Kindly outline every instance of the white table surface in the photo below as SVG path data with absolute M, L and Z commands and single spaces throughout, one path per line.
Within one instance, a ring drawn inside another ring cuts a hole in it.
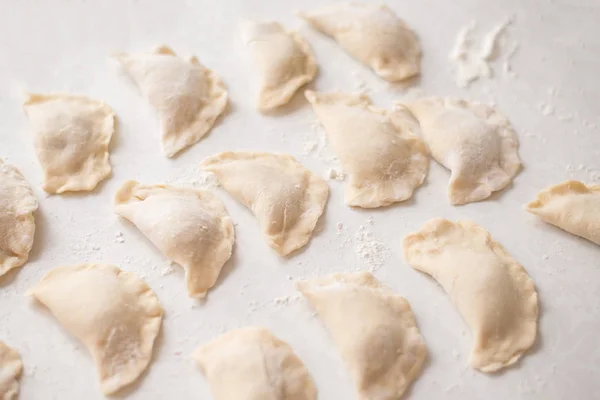
M 66 1 L 0 0 L 0 156 L 23 171 L 40 200 L 35 244 L 28 264 L 0 282 L 0 338 L 21 353 L 25 366 L 20 399 L 101 399 L 93 363 L 87 352 L 48 313 L 33 306 L 23 293 L 54 266 L 97 261 L 112 263 L 140 274 L 155 291 L 165 310 L 165 320 L 149 372 L 125 395 L 132 399 L 211 399 L 208 386 L 189 355 L 194 348 L 226 330 L 247 325 L 264 325 L 293 346 L 315 378 L 321 400 L 355 399 L 354 386 L 328 334 L 303 299 L 294 298 L 293 279 L 365 268 L 352 243 L 356 231 L 372 216 L 374 236 L 390 248 L 391 257 L 374 275 L 410 301 L 431 354 L 425 368 L 406 399 L 594 399 L 600 388 L 600 248 L 545 224 L 520 209 L 540 189 L 570 178 L 599 182 L 600 173 L 600 78 L 600 3 L 596 0 L 517 1 L 465 0 L 388 1 L 389 5 L 418 32 L 424 52 L 421 86 L 425 94 L 458 96 L 495 104 L 511 119 L 519 134 L 524 168 L 509 189 L 485 202 L 452 208 L 445 197 L 449 173 L 433 162 L 425 185 L 416 191 L 413 200 L 380 210 L 354 210 L 343 205 L 344 182 L 331 182 L 331 196 L 318 233 L 303 252 L 283 260 L 265 244 L 253 215 L 223 192 L 218 192 L 237 224 L 235 253 L 204 305 L 188 299 L 181 270 L 165 275 L 168 263 L 134 226 L 119 220 L 112 210 L 112 195 L 126 178 L 148 183 L 197 184 L 200 176 L 198 164 L 205 157 L 221 151 L 236 149 L 288 152 L 320 175 L 331 165 L 322 157 L 302 151 L 305 142 L 318 138 L 313 111 L 300 95 L 280 115 L 267 117 L 255 112 L 256 79 L 238 33 L 238 21 L 245 17 L 277 20 L 292 28 L 299 28 L 312 45 L 321 68 L 314 89 L 353 91 L 364 80 L 376 104 L 386 108 L 406 94 L 401 88 L 390 86 L 344 53 L 333 41 L 313 31 L 293 16 L 293 10 L 326 3 L 318 0 L 213 0 Z M 526 268 L 536 284 L 541 306 L 538 342 L 515 367 L 492 377 L 466 367 L 471 341 L 469 330 L 443 290 L 432 280 L 408 267 L 402 258 L 401 239 L 431 218 L 470 219 L 484 226 Z M 118 131 L 113 139 L 111 157 L 114 175 L 90 194 L 47 196 L 39 186 L 42 178 L 21 104 L 23 92 L 75 92 L 106 101 L 118 113 Z M 206 138 L 171 161 L 161 154 L 157 116 L 131 82 L 106 57 L 117 51 L 147 51 L 160 44 L 167 44 L 180 54 L 195 54 L 226 81 L 231 99 L 231 109 Z M 505 76 L 499 63 L 494 79 L 477 82 L 467 89 L 456 88 L 448 55 L 460 28 L 475 18 L 482 34 L 511 15 L 516 19 L 509 32 L 520 47 L 512 62 L 516 77 Z M 555 108 L 554 115 L 542 116 L 542 102 Z M 348 229 L 341 235 L 336 234 L 338 221 Z M 278 304 L 275 298 L 289 295 L 288 304 Z M 123 244 L 115 239 L 123 231 Z

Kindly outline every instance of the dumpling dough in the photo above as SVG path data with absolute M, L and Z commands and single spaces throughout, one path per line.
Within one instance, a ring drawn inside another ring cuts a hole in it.
M 299 13 L 299 16 L 308 22 L 316 29 L 333 38 L 356 59 L 373 69 L 379 76 L 388 81 L 401 81 L 412 77 L 420 73 L 421 50 L 418 39 L 413 31 L 385 5 L 381 4 L 353 3 L 335 3 L 310 12 Z
M 349 184 L 346 189 L 345 200 L 347 205 L 373 209 L 409 199 L 415 188 L 421 185 L 427 175 L 429 162 L 425 144 L 419 136 L 419 126 L 408 111 L 401 109 L 392 112 L 372 106 L 368 97 L 361 95 L 334 93 L 326 94 L 306 91 L 306 97 L 312 104 L 315 112 L 323 125 L 332 146 L 349 178 Z
M 200 347 L 194 352 L 194 357 L 206 377 L 215 400 L 316 400 L 316 391 L 312 379 L 305 366 L 289 345 L 276 337 L 267 329 L 260 327 L 247 327 L 230 331 Z
M 187 60 L 178 57 L 170 48 L 163 46 L 150 53 L 125 55 L 117 55 L 117 59 L 139 87 L 150 103 L 157 111 L 162 125 L 162 144 L 164 153 L 168 157 L 172 157 L 182 150 L 196 143 L 210 131 L 217 118 L 223 113 L 226 108 L 228 100 L 228 92 L 222 80 L 212 71 L 201 65 L 196 57 L 191 57 Z
M 151 360 L 154 343 L 161 326 L 163 311 L 158 299 L 149 287 L 133 273 L 124 271 L 112 265 L 100 264 L 81 264 L 83 265 L 57 267 L 46 274 L 38 284 L 27 292 L 32 295 L 49 309 L 67 331 L 83 343 L 89 350 L 96 364 L 102 390 L 104 394 L 112 394 L 136 380 L 148 366 Z
M 10 400 L 17 399 L 19 388 L 19 384 L 18 380 L 22 372 L 23 366 L 21 359 L 17 351 L 9 347 L 0 340 L 0 400 Z
M 259 22 L 245 21 L 240 28 L 243 41 L 249 46 L 256 65 L 261 87 L 257 107 L 261 111 L 268 111 L 288 103 L 291 98 L 300 87 L 314 79 L 317 69 L 316 63 L 308 44 L 297 32 L 286 32 L 278 22 Z
M 143 185 L 133 181 L 128 181 L 120 188 L 115 197 L 115 212 L 135 224 L 165 256 L 182 266 L 186 272 L 187 290 L 191 297 L 202 298 L 215 283 L 224 264 L 231 257 L 234 240 L 234 229 L 231 219 L 221 201 L 212 192 L 161 185 Z
M 15 167 L 5 164 L 0 158 L 0 277 L 10 270 L 24 264 L 28 259 L 34 240 L 35 226 L 34 213 L 38 207 L 38 202 L 29 185 L 21 173 Z
M 335 274 L 309 281 L 298 281 L 296 287 L 309 301 L 330 332 L 341 355 L 356 383 L 360 400 L 396 400 L 400 398 L 420 372 L 427 355 L 426 346 L 416 324 L 415 318 L 409 304 L 405 299 L 378 282 L 372 274 L 365 272 L 344 274 Z
M 403 241 L 405 259 L 414 269 L 429 274 L 443 287 L 461 313 L 472 332 L 475 342 L 470 355 L 470 363 L 472 367 L 485 372 L 493 372 L 516 362 L 535 341 L 537 325 L 538 309 L 537 294 L 532 281 L 523 267 L 515 261 L 501 245 L 491 239 L 490 234 L 483 228 L 471 222 L 465 221 L 453 222 L 443 219 L 433 219 L 425 224 L 421 231 L 408 235 Z
M 584 238 L 600 245 L 600 185 L 589 185 L 576 181 L 567 181 L 548 188 L 539 193 L 537 199 L 524 206 L 526 210 L 541 217 L 545 221 L 573 234 Z
M 505 188 L 520 169 L 520 160 L 518 154 L 518 139 L 509 121 L 494 109 L 483 104 L 457 99 L 432 97 L 417 100 L 411 103 L 405 104 L 420 122 L 422 134 L 435 160 L 450 170 L 449 196 L 451 204 L 460 205 L 485 199 L 494 192 Z
M 327 183 L 307 169 L 290 155 L 258 152 L 224 152 L 208 158 L 202 162 L 203 169 L 215 173 L 225 190 L 254 213 L 270 246 L 283 256 L 287 255 L 307 244 L 319 218 L 323 212 L 329 193 L 329 189 Z
M 108 149 L 111 138 L 115 130 L 115 115 L 112 109 L 104 103 L 81 96 L 57 94 L 53 95 L 29 94 L 23 106 L 35 136 L 35 148 L 38 159 L 44 171 L 44 179 L 43 188 L 46 192 L 54 194 L 69 191 L 89 191 L 95 188 L 99 182 L 108 177 L 111 172 Z

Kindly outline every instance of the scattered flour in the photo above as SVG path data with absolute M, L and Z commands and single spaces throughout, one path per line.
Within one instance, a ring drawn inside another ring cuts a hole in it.
M 540 103 L 538 106 L 543 116 L 549 116 L 553 115 L 555 111 L 554 107 L 550 104 L 546 103 Z
M 354 236 L 355 242 L 355 250 L 364 265 L 372 272 L 376 271 L 388 261 L 392 253 L 386 244 L 376 239 L 373 232 L 373 219 L 371 216 L 364 225 L 360 225 Z
M 325 178 L 327 180 L 333 180 L 338 181 L 340 182 L 345 180 L 345 172 L 339 168 L 335 167 L 331 167 L 326 171 Z
M 287 306 L 302 300 L 302 296 L 300 295 L 295 295 L 291 296 L 287 295 L 289 296 L 283 296 L 275 297 L 272 301 L 274 305 L 278 307 Z
M 214 189 L 220 186 L 220 184 L 215 174 L 202 170 L 198 162 L 176 171 L 177 175 L 174 177 L 166 180 L 166 183 L 179 186 L 185 186 L 202 189 Z
M 124 234 L 120 231 L 119 230 L 116 234 L 115 239 L 115 243 L 124 243 L 125 241 L 123 235 Z

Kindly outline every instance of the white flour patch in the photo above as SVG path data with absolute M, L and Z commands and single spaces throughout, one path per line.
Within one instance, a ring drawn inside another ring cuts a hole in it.
M 177 186 L 184 186 L 202 189 L 213 189 L 218 188 L 220 184 L 215 174 L 202 170 L 199 163 L 196 163 L 176 171 L 177 176 L 166 180 L 166 183 Z
M 376 239 L 373 230 L 373 219 L 371 216 L 364 225 L 360 225 L 354 236 L 355 242 L 355 251 L 361 260 L 362 264 L 368 268 L 370 272 L 374 272 L 384 265 L 389 259 L 391 255 L 391 251 L 386 244 Z
M 551 104 L 545 103 L 540 103 L 538 106 L 543 116 L 549 116 L 553 115 L 555 110 L 553 106 Z
M 327 170 L 325 174 L 325 179 L 327 180 L 331 180 L 340 181 L 338 182 L 344 181 L 346 176 L 344 172 L 341 168 L 336 167 L 332 167 Z

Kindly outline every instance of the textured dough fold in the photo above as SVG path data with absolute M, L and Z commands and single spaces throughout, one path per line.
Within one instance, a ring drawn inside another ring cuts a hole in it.
M 61 94 L 46 95 L 38 94 L 30 94 L 24 104 L 24 108 L 35 136 L 35 148 L 38 159 L 44 171 L 44 180 L 43 189 L 49 193 L 62 193 L 68 191 L 89 191 L 94 189 L 98 183 L 108 177 L 112 171 L 109 161 L 109 144 L 115 129 L 115 115 L 112 109 L 104 103 L 80 96 Z
M 433 219 L 425 224 L 420 231 L 407 236 L 403 242 L 405 259 L 410 266 L 433 277 L 444 289 L 460 312 L 473 334 L 474 342 L 470 357 L 470 366 L 484 372 L 493 372 L 516 362 L 534 343 L 536 336 L 538 312 L 538 300 L 534 284 L 523 267 L 498 243 L 494 241 L 486 230 L 471 222 L 465 221 L 453 222 L 443 219 Z
M 382 4 L 353 3 L 337 3 L 325 6 L 310 12 L 302 12 L 298 14 L 316 29 L 333 38 L 350 54 L 356 59 L 374 70 L 379 76 L 388 81 L 401 81 L 412 77 L 420 73 L 421 48 L 417 36 L 390 8 Z
M 9 347 L 0 340 L 0 400 L 15 400 L 18 398 L 19 388 L 19 380 L 23 369 L 23 365 L 19 353 L 15 350 Z
M 424 139 L 434 159 L 452 172 L 448 190 L 451 204 L 459 205 L 479 201 L 487 198 L 494 192 L 505 188 L 519 171 L 521 163 L 518 154 L 518 139 L 509 121 L 494 109 L 482 104 L 459 99 L 431 97 L 420 99 L 405 105 L 419 121 Z
M 186 272 L 186 281 L 188 293 L 192 297 L 202 298 L 215 283 L 223 266 L 231 256 L 234 239 L 233 223 L 221 201 L 212 192 L 162 185 L 144 185 L 134 181 L 126 181 L 115 196 L 115 210 L 117 214 L 129 220 L 136 225 L 165 256 L 182 266 Z
M 321 93 L 306 91 L 306 95 L 325 130 L 329 140 L 345 171 L 349 176 L 349 183 L 346 189 L 345 200 L 347 205 L 373 209 L 409 199 L 415 188 L 421 185 L 427 175 L 429 163 L 426 147 L 419 135 L 419 126 L 408 111 L 401 109 L 390 111 L 374 107 L 367 96 L 354 94 L 332 93 Z
M 226 191 L 254 213 L 270 246 L 283 256 L 288 254 L 306 245 L 311 237 L 317 222 L 323 211 L 329 195 L 329 188 L 326 182 L 307 169 L 290 155 L 274 153 L 254 152 L 224 152 L 208 158 L 202 162 L 202 168 L 215 174 Z
M 317 71 L 316 63 L 309 45 L 297 32 L 286 32 L 278 22 L 262 22 L 244 21 L 241 26 L 242 39 L 251 50 L 259 77 L 261 86 L 257 106 L 260 111 L 268 111 L 288 103 L 292 97 L 300 87 L 313 80 Z
M 172 157 L 184 149 L 196 143 L 211 130 L 216 120 L 225 110 L 228 102 L 228 92 L 222 80 L 212 71 L 201 64 L 195 56 L 186 60 L 179 57 L 168 47 L 163 46 L 150 53 L 124 54 L 115 57 L 133 79 L 149 102 L 157 111 L 161 122 L 163 151 L 167 157 Z
M 308 281 L 298 281 L 296 287 L 311 304 L 331 334 L 342 357 L 356 383 L 360 400 L 398 400 L 420 373 L 427 354 L 427 350 L 409 303 L 405 299 L 378 282 L 372 274 L 365 272 L 344 274 L 335 274 Z
M 9 271 L 26 263 L 33 245 L 35 230 L 35 221 L 33 213 L 38 209 L 38 201 L 28 183 L 18 169 L 5 163 L 0 158 L 0 277 Z
M 104 394 L 112 394 L 136 380 L 148 366 L 151 360 L 154 343 L 161 326 L 163 311 L 158 299 L 149 287 L 133 273 L 124 271 L 112 265 L 102 264 L 81 264 L 83 265 L 57 267 L 46 274 L 39 283 L 27 292 L 47 307 L 66 330 L 85 345 L 94 359 L 99 377 L 101 388 Z
M 551 186 L 538 193 L 537 199 L 524 206 L 526 210 L 540 217 L 545 221 L 558 227 L 570 233 L 584 238 L 600 246 L 600 185 L 587 185 L 578 181 L 567 181 L 557 185 Z
M 260 327 L 247 327 L 230 331 L 203 345 L 194 351 L 194 357 L 206 377 L 215 400 L 316 400 L 316 390 L 311 377 L 305 366 L 289 345 L 276 337 L 267 329 Z

